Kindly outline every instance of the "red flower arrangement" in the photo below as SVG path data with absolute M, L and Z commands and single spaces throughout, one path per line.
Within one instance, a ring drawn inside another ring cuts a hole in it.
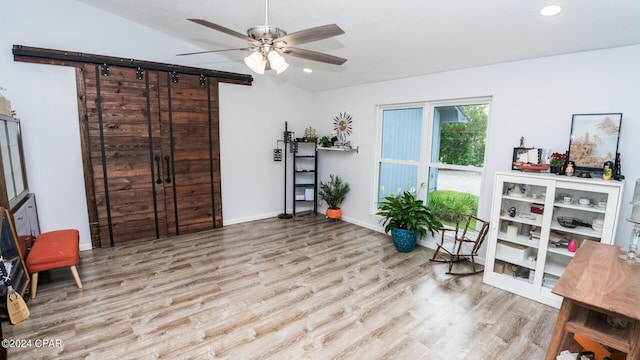
M 556 167 L 560 167 L 564 164 L 566 157 L 566 153 L 561 153 L 555 152 L 551 154 L 550 159 L 550 166 Z

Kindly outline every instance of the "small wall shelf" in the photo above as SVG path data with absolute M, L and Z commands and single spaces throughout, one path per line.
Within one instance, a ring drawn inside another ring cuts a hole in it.
M 357 154 L 359 151 L 359 146 L 357 146 L 353 148 L 332 147 L 317 147 L 317 150 L 326 151 L 334 151 L 347 152 L 351 152 L 355 151 Z

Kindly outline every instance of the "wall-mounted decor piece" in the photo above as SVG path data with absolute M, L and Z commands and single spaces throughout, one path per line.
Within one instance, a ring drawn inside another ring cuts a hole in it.
M 347 138 L 352 132 L 352 116 L 345 112 L 341 112 L 335 117 L 333 121 L 334 125 L 334 131 L 336 132 L 338 140 L 343 144 L 347 142 Z
M 606 161 L 615 161 L 619 140 L 622 113 L 603 113 L 601 114 L 574 114 L 572 118 L 572 126 L 569 150 L 569 160 L 574 161 L 577 170 L 596 171 L 602 171 L 603 165 Z

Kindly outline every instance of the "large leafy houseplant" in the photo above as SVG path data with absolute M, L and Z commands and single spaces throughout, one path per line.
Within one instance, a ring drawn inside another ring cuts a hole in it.
M 413 237 L 413 244 L 409 247 L 412 249 L 415 244 L 416 239 L 424 237 L 428 231 L 433 235 L 442 227 L 442 223 L 436 218 L 427 205 L 422 200 L 418 199 L 415 191 L 405 191 L 398 195 L 392 194 L 385 197 L 383 202 L 380 202 L 377 214 L 382 217 L 381 222 L 386 233 L 391 233 L 397 248 L 395 235 L 401 233 L 393 229 L 403 229 Z
M 319 187 L 318 196 L 327 203 L 328 209 L 327 216 L 331 218 L 338 218 L 341 216 L 340 207 L 350 189 L 349 184 L 343 181 L 339 176 L 330 173 L 330 180 L 326 182 L 321 181 Z

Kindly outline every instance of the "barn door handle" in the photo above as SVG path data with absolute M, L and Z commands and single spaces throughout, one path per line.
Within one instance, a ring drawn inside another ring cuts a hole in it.
M 170 163 L 170 157 L 169 155 L 165 155 L 164 159 L 166 160 L 167 166 L 167 178 L 165 179 L 166 183 L 171 183 Z
M 155 155 L 154 158 L 157 164 L 157 170 L 158 178 L 155 180 L 156 184 L 161 184 L 162 182 L 162 181 L 160 173 L 160 162 L 161 158 L 159 155 Z

